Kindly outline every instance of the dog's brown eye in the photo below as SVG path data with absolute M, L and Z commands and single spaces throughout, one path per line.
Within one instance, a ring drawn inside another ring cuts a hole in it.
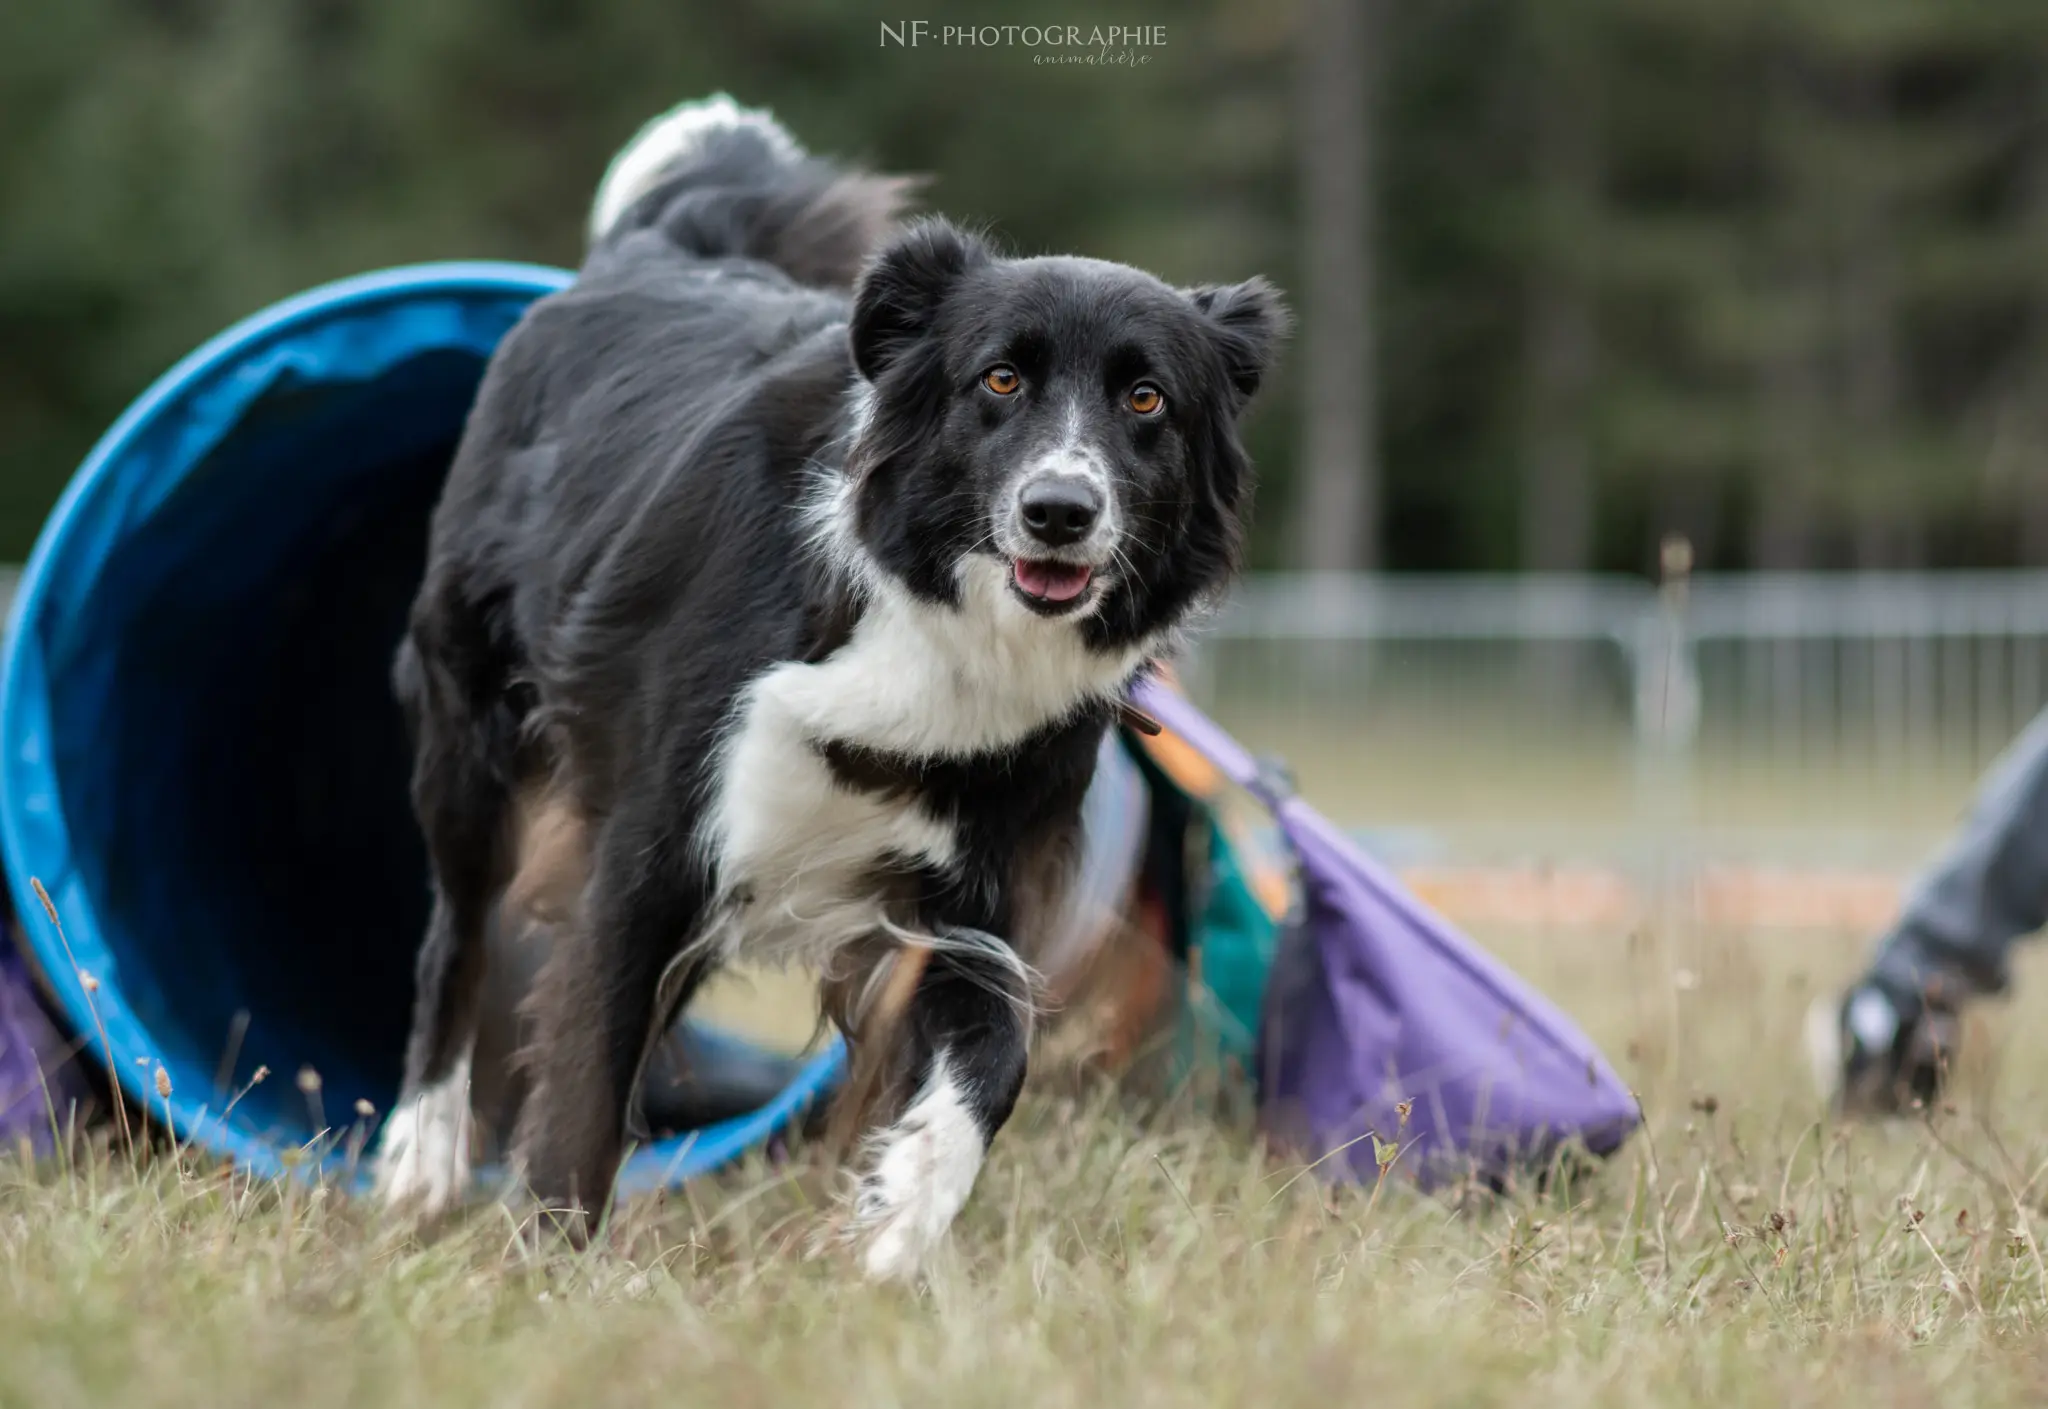
M 1004 364 L 999 364 L 985 372 L 982 378 L 982 384 L 990 391 L 998 395 L 1007 396 L 1017 391 L 1020 385 L 1020 378 L 1013 368 Z
M 1141 415 L 1151 415 L 1160 410 L 1164 403 L 1164 396 L 1157 387 L 1148 383 L 1140 383 L 1129 392 L 1127 402 L 1132 411 Z

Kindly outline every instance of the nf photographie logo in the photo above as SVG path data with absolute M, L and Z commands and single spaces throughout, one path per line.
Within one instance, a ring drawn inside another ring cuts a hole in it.
M 1138 66 L 1151 62 L 1151 51 L 1167 46 L 1165 25 L 1121 26 L 1038 24 L 941 25 L 922 20 L 880 21 L 879 45 L 884 48 L 1028 49 L 1035 65 Z

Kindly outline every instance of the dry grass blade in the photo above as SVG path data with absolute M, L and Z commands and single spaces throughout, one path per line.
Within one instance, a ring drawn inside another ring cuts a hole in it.
M 78 965 L 57 909 L 39 877 L 31 877 L 31 886 L 57 935 L 69 965 L 84 994 L 98 1036 L 106 1068 L 109 1093 L 122 1142 L 132 1164 L 136 1155 L 136 1141 L 129 1120 L 119 1075 L 115 1068 L 115 1056 L 95 997 L 98 987 L 97 980 Z
M 1495 1195 L 1425 1199 L 1404 1180 L 1400 1133 L 1374 1150 L 1385 1173 L 1371 1188 L 1322 1184 L 1313 1199 L 1276 1197 L 1316 1166 L 1277 1169 L 1251 1129 L 1224 1124 L 1192 1099 L 1151 1105 L 1073 1080 L 1035 1084 L 993 1153 L 942 1276 L 920 1297 L 858 1285 L 843 1259 L 805 1257 L 808 1235 L 830 1216 L 831 1164 L 813 1149 L 781 1169 L 757 1162 L 669 1197 L 627 1201 L 601 1240 L 577 1254 L 509 1235 L 504 1212 L 484 1206 L 428 1243 L 332 1186 L 264 1183 L 204 1159 L 80 1144 L 74 1169 L 0 1167 L 0 1404 L 172 1406 L 593 1406 L 683 1402 L 751 1404 L 1394 1405 L 2038 1404 L 2048 1373 L 2048 1297 L 2035 1178 L 2048 1159 L 2048 1022 L 2048 972 L 2021 974 L 2000 1087 L 1967 1094 L 1976 1119 L 1841 1131 L 1824 1120 L 1797 1067 L 1799 1019 L 1819 977 L 1853 966 L 1861 944 L 1719 937 L 1673 1033 L 1661 998 L 1645 1004 L 1622 939 L 1546 937 L 1501 945 L 1503 957 L 1569 1003 L 1641 1091 L 1652 1125 L 1603 1170 Z M 1718 1093 L 1711 1118 L 1688 1104 L 1705 1089 Z

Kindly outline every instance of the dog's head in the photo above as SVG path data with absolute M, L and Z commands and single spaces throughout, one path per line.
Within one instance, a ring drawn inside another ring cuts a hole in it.
M 1278 294 L 1263 281 L 1182 291 L 1130 267 L 1076 258 L 1006 258 L 944 221 L 915 225 L 874 260 L 858 286 L 850 334 L 853 359 L 866 385 L 846 488 L 854 538 L 879 568 L 926 600 L 959 605 L 967 595 L 1003 611 L 1072 621 L 1092 645 L 1113 650 L 1172 626 L 1227 581 L 1237 562 L 1252 478 L 1236 425 L 1265 372 L 1287 319 Z

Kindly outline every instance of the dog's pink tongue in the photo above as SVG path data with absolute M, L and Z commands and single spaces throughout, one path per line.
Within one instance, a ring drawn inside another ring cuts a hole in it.
M 1055 602 L 1069 601 L 1080 595 L 1086 588 L 1092 575 L 1088 566 L 1020 559 L 1014 565 L 1015 579 L 1019 587 L 1031 596 Z

